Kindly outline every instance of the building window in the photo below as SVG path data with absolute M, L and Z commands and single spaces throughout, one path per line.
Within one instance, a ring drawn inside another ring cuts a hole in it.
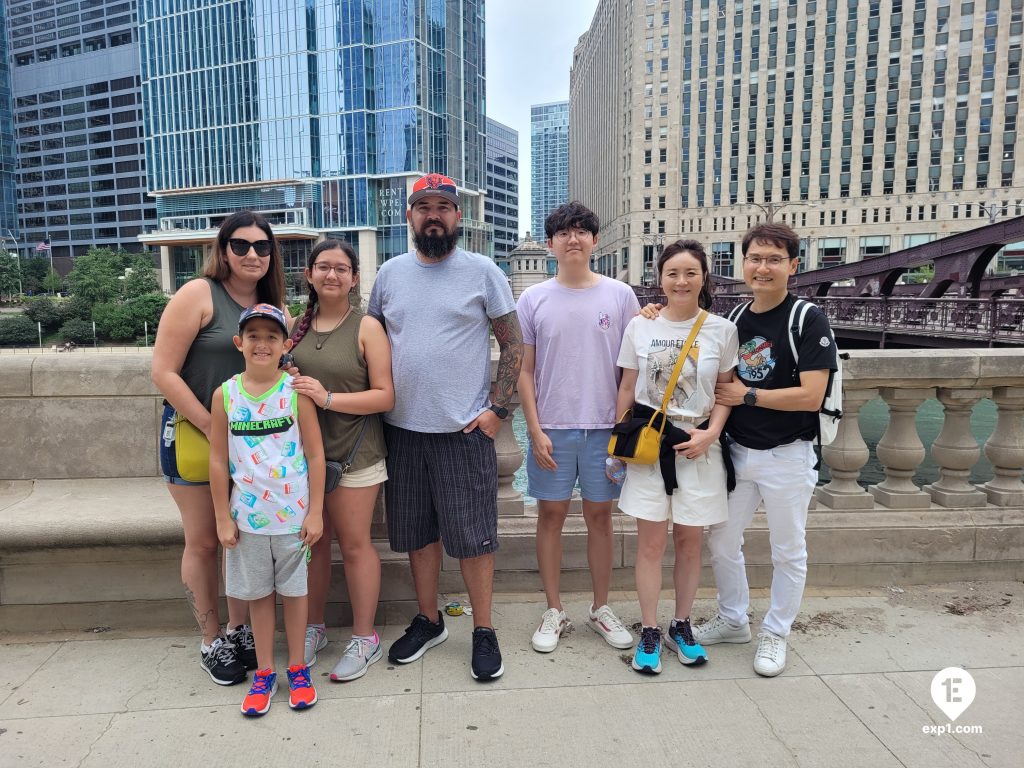
M 867 236 L 860 238 L 860 255 L 861 259 L 884 255 L 890 252 L 890 236 Z
M 823 238 L 818 241 L 819 268 L 839 265 L 844 263 L 846 259 L 847 240 L 844 236 L 840 238 Z

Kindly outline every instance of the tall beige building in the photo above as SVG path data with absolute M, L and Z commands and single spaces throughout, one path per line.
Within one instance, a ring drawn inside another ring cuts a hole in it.
M 758 221 L 771 218 L 789 223 L 804 237 L 805 267 L 818 267 L 886 253 L 1024 212 L 1024 163 L 1018 163 L 1018 121 L 1024 0 L 816 0 L 601 0 L 591 25 L 575 48 L 570 87 L 570 196 L 594 208 L 603 221 L 597 268 L 636 285 L 650 279 L 657 248 L 682 236 L 703 242 L 719 275 L 739 275 L 741 233 Z

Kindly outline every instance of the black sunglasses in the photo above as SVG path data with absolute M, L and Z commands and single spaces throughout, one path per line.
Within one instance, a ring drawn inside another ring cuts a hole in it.
M 244 239 L 236 238 L 228 239 L 228 244 L 232 252 L 239 257 L 245 257 L 249 252 L 250 248 L 254 249 L 258 257 L 267 257 L 271 254 L 272 248 L 272 244 L 270 240 L 260 240 L 253 242 Z

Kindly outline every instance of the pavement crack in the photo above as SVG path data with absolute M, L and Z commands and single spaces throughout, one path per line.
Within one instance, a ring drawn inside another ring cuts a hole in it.
M 52 652 L 35 667 L 17 686 L 12 687 L 8 694 L 0 699 L 0 706 L 6 703 L 17 691 L 25 686 L 31 679 L 65 644 L 65 642 L 59 642 L 54 644 Z
M 110 715 L 110 718 L 102 731 L 90 744 L 86 753 L 76 765 L 76 768 L 81 768 L 91 755 L 94 747 L 109 731 L 120 712 L 116 712 Z
M 145 692 L 153 690 L 161 690 L 162 665 L 167 661 L 173 649 L 173 645 L 168 645 L 165 649 L 164 655 L 155 666 L 156 678 L 150 685 L 148 682 L 142 684 L 142 686 L 125 701 L 123 711 L 127 712 L 130 708 L 133 700 Z
M 908 700 L 918 708 L 929 722 L 934 725 L 941 725 L 941 723 L 937 723 L 929 710 L 919 704 L 905 687 L 897 680 L 890 678 L 888 674 L 882 675 L 899 689 Z M 991 764 L 984 757 L 982 753 L 960 740 L 954 732 L 948 734 L 959 745 L 964 749 L 977 757 L 982 764 L 987 765 Z
M 843 698 L 823 677 L 819 677 L 819 679 L 855 720 L 861 724 L 865 729 L 880 745 L 884 749 L 888 752 L 896 763 L 906 768 L 906 764 L 899 758 L 893 750 L 847 702 Z
M 772 734 L 788 753 L 794 765 L 800 766 L 800 761 L 797 755 L 782 736 L 777 732 L 773 723 L 766 714 L 759 704 L 745 689 L 740 683 L 740 681 L 733 681 L 736 686 L 747 700 L 753 705 L 762 719 L 765 723 Z

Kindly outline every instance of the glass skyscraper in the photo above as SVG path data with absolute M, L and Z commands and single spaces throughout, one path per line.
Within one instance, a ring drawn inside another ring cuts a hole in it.
M 487 192 L 485 208 L 486 220 L 493 228 L 494 258 L 501 263 L 516 246 L 518 240 L 519 208 L 518 131 L 487 117 L 486 162 Z
M 232 211 L 247 207 L 266 213 L 283 243 L 287 270 L 301 270 L 313 241 L 323 235 L 348 238 L 358 248 L 367 291 L 379 263 L 409 248 L 404 213 L 407 193 L 418 176 L 434 170 L 452 177 L 462 190 L 466 247 L 486 253 L 487 231 L 480 192 L 484 189 L 484 0 L 204 0 L 144 0 L 140 3 L 143 83 L 150 187 L 157 200 L 159 230 L 142 238 L 164 248 L 165 279 L 178 284 L 194 272 L 195 260 L 211 240 L 210 233 Z
M 531 106 L 531 234 L 539 243 L 544 241 L 544 220 L 551 210 L 568 201 L 569 175 L 569 101 Z
M 16 237 L 18 229 L 16 214 L 15 181 L 16 155 L 14 132 L 12 91 L 6 32 L 6 3 L 0 3 L 0 238 Z M 8 242 L 8 247 L 13 248 L 16 243 Z

